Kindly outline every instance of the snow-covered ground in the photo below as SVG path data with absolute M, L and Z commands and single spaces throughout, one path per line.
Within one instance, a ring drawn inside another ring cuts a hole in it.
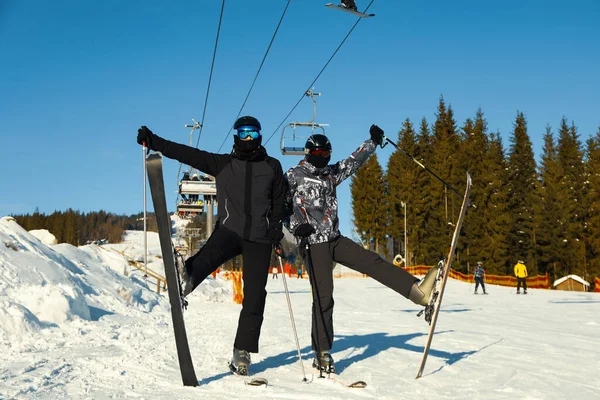
M 269 380 L 268 387 L 247 387 L 242 379 L 230 375 L 226 365 L 231 353 L 240 307 L 232 302 L 231 283 L 219 277 L 207 280 L 189 299 L 190 304 L 185 316 L 192 355 L 200 387 L 182 387 L 167 298 L 156 294 L 135 268 L 126 278 L 127 258 L 139 259 L 142 234 L 130 233 L 119 249 L 126 257 L 115 251 L 116 246 L 47 245 L 6 217 L 0 220 L 0 399 L 97 399 L 120 398 L 151 399 L 458 399 L 466 398 L 521 399 L 600 399 L 600 294 L 533 290 L 526 296 L 516 296 L 513 289 L 488 285 L 489 296 L 471 294 L 474 286 L 450 280 L 423 378 L 415 380 L 429 326 L 416 315 L 419 308 L 371 279 L 336 279 L 335 284 L 335 315 L 336 337 L 333 353 L 341 379 L 346 381 L 363 380 L 369 384 L 366 389 L 350 389 L 330 380 L 318 379 L 310 368 L 310 290 L 308 280 L 287 279 L 308 383 L 303 383 L 281 278 L 268 280 L 268 295 L 259 354 L 253 354 L 252 372 Z M 149 243 L 152 266 L 157 264 L 158 240 L 150 234 Z

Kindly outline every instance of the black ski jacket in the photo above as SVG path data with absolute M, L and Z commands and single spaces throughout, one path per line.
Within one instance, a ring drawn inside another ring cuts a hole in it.
M 244 240 L 262 243 L 269 243 L 268 232 L 274 229 L 282 230 L 282 221 L 284 217 L 284 208 L 286 187 L 280 162 L 276 159 L 267 155 L 266 151 L 262 146 L 248 158 L 243 154 L 219 154 L 207 152 L 199 149 L 169 141 L 154 135 L 153 140 L 153 149 L 160 152 L 166 157 L 177 160 L 216 178 L 218 210 L 218 219 L 221 225 L 236 233 Z

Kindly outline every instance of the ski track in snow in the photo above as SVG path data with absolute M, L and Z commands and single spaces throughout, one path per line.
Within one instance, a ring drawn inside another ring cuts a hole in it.
M 38 241 L 21 243 L 18 234 L 10 234 L 11 239 L 22 245 L 19 251 L 9 250 L 0 242 L 1 278 L 11 277 L 11 281 L 0 285 L 0 399 L 233 399 L 430 399 L 486 398 L 501 399 L 596 399 L 600 397 L 600 347 L 600 294 L 531 290 L 532 296 L 516 296 L 511 288 L 487 285 L 490 296 L 473 296 L 473 285 L 449 280 L 423 378 L 415 380 L 429 328 L 422 318 L 415 317 L 420 308 L 371 279 L 349 278 L 335 280 L 335 306 L 334 321 L 336 332 L 333 354 L 340 379 L 347 383 L 362 379 L 369 385 L 363 389 L 351 389 L 331 380 L 320 379 L 311 367 L 310 330 L 311 296 L 308 279 L 287 278 L 305 370 L 310 383 L 303 383 L 281 278 L 268 280 L 268 294 L 259 354 L 252 354 L 251 374 L 269 379 L 268 387 L 252 387 L 230 374 L 227 364 L 231 354 L 240 307 L 232 302 L 231 283 L 221 278 L 207 280 L 189 299 L 189 308 L 185 313 L 188 337 L 200 387 L 182 387 L 167 297 L 157 296 L 138 274 L 128 278 L 122 276 L 122 261 L 115 252 L 103 257 L 97 246 L 67 247 L 60 245 L 46 247 Z M 81 290 L 90 309 L 88 320 L 72 314 L 65 321 L 51 322 L 35 319 L 41 310 L 23 311 L 14 295 L 19 281 L 25 279 L 19 270 L 39 263 L 61 262 L 68 257 L 70 270 L 60 282 L 70 282 Z M 119 287 L 129 287 L 134 299 L 127 302 L 115 292 Z M 28 323 L 13 329 L 9 319 L 17 316 Z M 31 253 L 38 254 L 41 261 L 35 261 Z M 128 246 L 139 251 L 140 243 Z

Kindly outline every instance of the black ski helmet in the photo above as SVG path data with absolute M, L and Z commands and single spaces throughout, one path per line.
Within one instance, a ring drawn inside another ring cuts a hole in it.
M 244 116 L 237 119 L 233 126 L 235 130 L 242 126 L 252 126 L 257 127 L 260 132 L 261 128 L 261 125 L 259 121 L 255 118 L 251 116 Z
M 310 150 L 317 149 L 332 150 L 331 144 L 329 140 L 325 135 L 321 134 L 314 134 L 309 137 L 304 147 L 305 154 L 309 154 Z

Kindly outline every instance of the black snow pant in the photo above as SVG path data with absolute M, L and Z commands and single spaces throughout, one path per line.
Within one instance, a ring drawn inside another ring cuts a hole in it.
M 517 277 L 517 292 L 521 291 L 520 290 L 521 285 L 523 285 L 524 292 L 526 292 L 527 291 L 526 278 L 521 278 Z
M 485 289 L 484 280 L 483 282 L 483 277 L 475 277 L 475 281 L 476 283 L 475 287 L 475 291 L 476 293 L 480 284 L 484 293 L 486 292 Z
M 419 280 L 403 269 L 395 266 L 381 258 L 378 254 L 365 249 L 346 237 L 341 236 L 331 242 L 315 244 L 310 246 L 310 257 L 313 269 L 307 263 L 306 268 L 308 272 L 313 294 L 312 323 L 312 347 L 314 351 L 324 351 L 332 348 L 334 334 L 333 323 L 333 309 L 334 305 L 333 292 L 333 265 L 334 261 L 354 270 L 369 276 L 407 298 L 412 285 Z
M 272 247 L 270 243 L 260 243 L 243 240 L 236 234 L 223 226 L 219 226 L 198 253 L 188 259 L 185 264 L 187 272 L 193 277 L 196 287 L 221 265 L 232 258 L 241 254 L 243 261 L 243 292 L 244 296 L 234 345 L 236 349 L 257 353 L 260 333 L 262 323 L 267 291 L 265 289 L 267 283 Z

